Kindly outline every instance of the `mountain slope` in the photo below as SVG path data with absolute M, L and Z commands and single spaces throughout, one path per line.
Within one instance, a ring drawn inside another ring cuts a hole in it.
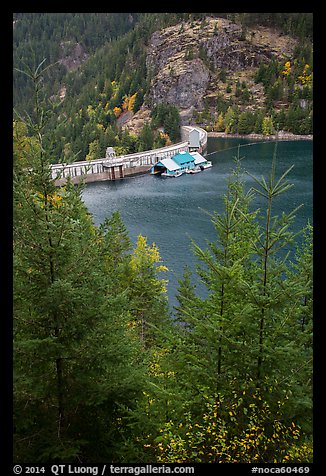
M 220 71 L 224 70 L 227 79 L 232 86 L 239 79 L 251 81 L 249 92 L 257 93 L 253 80 L 256 69 L 262 63 L 268 63 L 272 57 L 285 61 L 292 56 L 297 41 L 291 38 L 271 29 L 249 29 L 244 36 L 242 27 L 225 19 L 207 17 L 205 23 L 197 22 L 187 22 L 158 31 L 153 34 L 148 48 L 146 62 L 148 70 L 153 77 L 146 101 L 149 107 L 158 102 L 166 102 L 177 105 L 181 110 L 198 108 L 203 109 L 205 98 L 214 96 L 223 93 L 225 78 L 223 82 L 219 79 Z M 255 95 L 254 101 L 261 99 Z
M 49 129 L 54 136 L 52 140 L 54 155 L 66 159 L 75 154 L 81 159 L 102 157 L 107 146 L 117 147 L 120 153 L 134 152 L 145 146 L 140 137 L 143 127 L 151 121 L 152 112 L 158 104 L 167 103 L 178 108 L 182 124 L 196 123 L 210 130 L 247 133 L 251 132 L 266 133 L 275 128 L 306 134 L 312 132 L 312 65 L 311 14 L 245 14 L 166 13 L 162 14 L 18 14 L 14 19 L 14 64 L 22 69 L 21 63 L 28 62 L 31 68 L 48 53 L 50 61 L 58 62 L 46 72 L 44 79 L 45 94 L 57 103 L 56 112 Z M 26 76 L 16 73 L 14 77 L 14 104 L 19 111 L 32 111 L 31 88 Z M 29 53 L 31 47 L 35 51 L 34 59 Z M 154 139 L 161 140 L 156 134 Z
M 206 17 L 204 21 L 188 21 L 156 31 L 152 34 L 146 50 L 146 62 L 147 72 L 150 82 L 142 109 L 122 127 L 137 134 L 142 126 L 142 118 L 147 118 L 155 105 L 164 102 L 175 105 L 179 108 L 182 124 L 197 123 L 213 128 L 218 114 L 225 114 L 229 106 L 236 107 L 237 114 L 261 111 L 265 116 L 271 108 L 276 112 L 289 109 L 293 104 L 300 109 L 296 112 L 299 122 L 307 111 L 309 125 L 302 126 L 300 132 L 309 133 L 312 121 L 311 109 L 312 105 L 312 84 L 302 84 L 301 76 L 306 64 L 310 59 L 309 54 L 301 49 L 299 39 L 286 34 L 280 29 L 257 25 L 244 29 L 242 25 L 224 18 Z M 289 77 L 284 74 L 284 65 L 288 62 L 293 63 Z M 280 117 L 279 126 L 286 128 L 285 121 Z M 266 68 L 262 78 L 257 73 Z M 307 110 L 302 111 L 302 103 Z

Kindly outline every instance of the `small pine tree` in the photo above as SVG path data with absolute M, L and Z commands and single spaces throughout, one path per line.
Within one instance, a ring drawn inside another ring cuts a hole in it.
M 263 135 L 271 135 L 275 133 L 275 131 L 272 117 L 270 116 L 266 116 L 263 118 L 262 125 L 262 131 Z
M 153 148 L 154 138 L 154 134 L 151 127 L 149 123 L 145 123 L 143 127 L 139 136 L 139 142 L 138 149 L 139 151 L 150 150 Z
M 168 271 L 164 265 L 159 264 L 161 260 L 157 246 L 153 242 L 152 246 L 147 245 L 147 239 L 139 234 L 136 247 L 132 253 L 129 265 L 129 281 L 128 283 L 130 304 L 131 302 L 132 315 L 139 333 L 141 340 L 145 347 L 151 346 L 160 336 L 160 331 L 164 326 L 168 327 L 168 322 L 165 317 L 167 313 L 166 280 L 162 279 L 158 279 L 158 273 Z

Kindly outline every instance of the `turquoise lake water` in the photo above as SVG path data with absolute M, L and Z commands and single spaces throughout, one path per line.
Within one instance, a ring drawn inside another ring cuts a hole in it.
M 115 210 L 119 210 L 133 244 L 139 234 L 146 236 L 149 244 L 155 242 L 159 248 L 162 261 L 170 270 L 161 276 L 169 280 L 168 295 L 171 309 L 177 303 L 175 295 L 178 284 L 176 279 L 181 278 L 186 264 L 195 271 L 196 260 L 190 248 L 191 237 L 200 247 L 204 248 L 207 240 L 212 242 L 216 238 L 214 228 L 205 210 L 209 212 L 223 212 L 223 196 L 227 187 L 227 180 L 235 165 L 234 160 L 240 143 L 240 155 L 243 168 L 256 177 L 267 176 L 271 169 L 272 160 L 275 149 L 275 142 L 254 141 L 245 139 L 208 138 L 207 158 L 213 162 L 213 167 L 195 175 L 185 174 L 177 178 L 164 178 L 147 174 L 112 182 L 100 182 L 87 185 L 83 192 L 83 199 L 94 219 L 94 223 L 98 225 Z M 277 161 L 276 176 L 281 176 L 291 165 L 295 165 L 288 177 L 289 182 L 294 184 L 293 188 L 275 200 L 274 215 L 290 211 L 301 204 L 305 205 L 297 211 L 293 231 L 297 231 L 305 226 L 308 220 L 312 223 L 313 209 L 313 141 L 278 141 L 276 152 Z M 247 189 L 255 185 L 254 179 L 245 173 L 243 178 Z M 265 204 L 258 196 L 254 204 L 264 210 Z M 199 283 L 198 292 L 205 292 Z

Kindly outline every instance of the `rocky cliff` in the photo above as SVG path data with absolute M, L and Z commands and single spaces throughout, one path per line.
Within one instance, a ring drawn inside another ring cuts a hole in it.
M 83 46 L 77 42 L 69 41 L 64 41 L 60 43 L 61 52 L 61 57 L 58 62 L 66 67 L 67 71 L 73 71 L 79 68 L 80 65 L 85 61 L 86 61 L 89 56 Z
M 165 102 L 176 105 L 179 109 L 184 123 L 188 123 L 194 110 L 203 110 L 205 99 L 213 98 L 222 93 L 225 98 L 232 93 L 226 93 L 226 81 L 232 88 L 238 80 L 245 81 L 254 101 L 258 103 L 263 100 L 263 88 L 259 85 L 255 84 L 253 80 L 254 73 L 261 62 L 268 62 L 272 58 L 286 59 L 291 55 L 296 44 L 294 39 L 267 28 L 251 29 L 244 31 L 241 26 L 221 18 L 207 18 L 205 22 L 187 22 L 158 31 L 153 34 L 149 42 L 146 62 L 151 81 L 151 87 L 145 103 L 151 109 L 156 103 Z M 221 77 L 222 70 L 224 77 L 222 81 Z

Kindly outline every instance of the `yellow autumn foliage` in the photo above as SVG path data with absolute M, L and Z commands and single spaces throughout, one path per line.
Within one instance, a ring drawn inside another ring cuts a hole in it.
M 116 118 L 117 118 L 121 115 L 122 111 L 123 110 L 119 107 L 114 107 L 113 112 Z
M 128 110 L 131 111 L 133 110 L 137 95 L 137 93 L 133 94 L 135 95 L 130 96 L 129 101 Z
M 313 76 L 311 71 L 310 70 L 310 66 L 309 64 L 305 64 L 302 74 L 298 76 L 298 78 L 301 84 L 304 85 L 308 84 L 312 82 L 312 78 Z
M 125 111 L 132 111 L 134 106 L 137 94 L 136 92 L 134 95 L 128 96 L 129 95 L 124 96 L 124 100 L 122 104 L 122 110 Z
M 56 192 L 53 193 L 55 194 L 44 196 L 42 193 L 38 192 L 35 196 L 33 201 L 39 205 L 41 209 L 43 209 L 47 206 L 50 206 L 57 209 L 61 207 L 63 204 L 62 199 L 63 201 L 63 198 L 61 194 Z
M 26 166 L 30 160 L 31 156 L 39 150 L 40 146 L 37 141 L 35 137 L 29 137 L 27 127 L 22 121 L 17 120 L 13 120 L 13 147 L 14 157 L 16 158 L 21 162 L 26 162 Z
M 284 76 L 288 76 L 291 72 L 291 65 L 290 61 L 287 61 L 284 66 L 284 68 L 282 72 L 282 73 Z
M 155 439 L 151 447 L 155 451 L 157 460 L 160 463 L 259 463 L 281 463 L 312 462 L 312 448 L 310 444 L 299 442 L 300 436 L 300 430 L 293 422 L 289 425 L 282 422 L 281 413 L 281 408 L 283 404 L 279 402 L 277 411 L 272 412 L 268 404 L 262 401 L 257 392 L 252 395 L 250 400 L 245 403 L 235 393 L 231 402 L 218 398 L 214 401 L 206 400 L 206 412 L 195 422 L 193 416 L 190 412 L 186 413 L 183 421 L 168 421 L 160 431 L 161 435 Z
M 161 139 L 164 139 L 165 141 L 166 146 L 168 146 L 172 144 L 172 142 L 169 135 L 167 133 L 160 131 L 159 134 Z
M 151 246 L 147 245 L 147 240 L 145 236 L 139 235 L 137 241 L 136 247 L 130 261 L 130 266 L 134 271 L 138 271 L 142 267 L 145 262 L 151 265 L 155 265 L 157 263 L 161 262 L 160 253 L 159 255 L 159 250 L 156 244 L 153 242 Z M 163 271 L 168 271 L 168 267 L 161 265 L 155 267 L 158 272 Z
M 132 272 L 139 276 L 144 276 L 149 274 L 150 279 L 151 279 L 161 286 L 161 290 L 164 294 L 166 291 L 167 280 L 163 279 L 156 279 L 156 273 L 168 271 L 167 267 L 159 264 L 161 261 L 159 250 L 155 243 L 151 243 L 153 244 L 148 246 L 146 237 L 139 235 L 137 241 L 136 248 L 135 248 L 130 260 L 130 268 Z

